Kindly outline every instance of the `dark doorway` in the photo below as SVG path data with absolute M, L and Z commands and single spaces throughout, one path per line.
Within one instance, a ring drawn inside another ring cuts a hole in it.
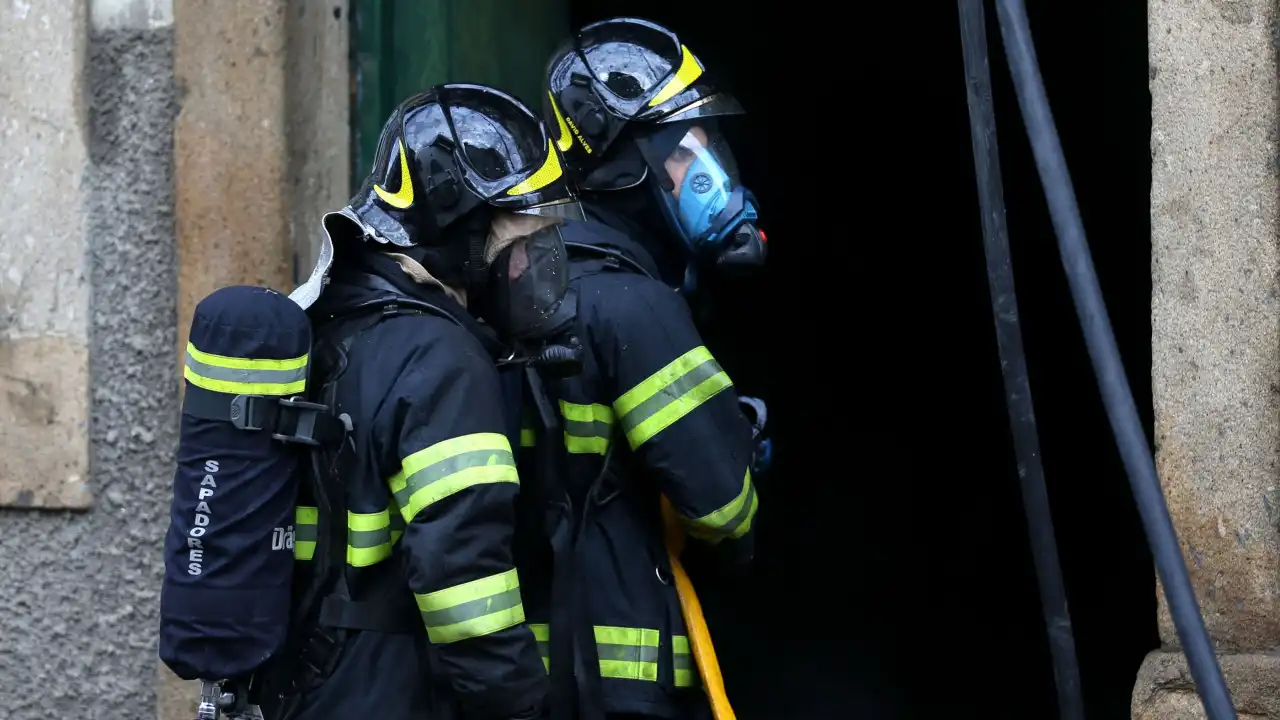
M 767 289 L 740 298 L 741 315 L 707 337 L 741 391 L 769 399 L 777 465 L 762 495 L 756 572 L 724 602 L 717 644 L 739 718 L 1056 717 L 1054 688 L 1008 432 L 985 277 L 955 3 L 763 4 L 749 7 L 653 0 L 577 0 L 571 3 L 573 25 L 628 13 L 666 24 L 727 83 L 752 115 L 735 145 L 747 181 L 760 196 L 773 252 Z M 1140 526 L 1094 382 L 1004 60 L 993 6 L 987 8 L 1009 226 L 1035 402 L 1090 718 L 1127 718 L 1134 675 L 1144 655 L 1157 645 L 1154 576 Z M 1150 363 L 1149 114 L 1145 3 L 1028 2 L 1039 58 L 1111 316 L 1143 420 L 1151 426 Z

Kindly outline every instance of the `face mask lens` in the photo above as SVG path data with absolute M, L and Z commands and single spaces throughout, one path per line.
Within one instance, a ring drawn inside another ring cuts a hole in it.
M 557 228 L 551 227 L 518 240 L 500 253 L 491 267 L 498 322 L 514 337 L 523 338 L 534 336 L 544 329 L 558 309 L 568 289 L 567 256 Z

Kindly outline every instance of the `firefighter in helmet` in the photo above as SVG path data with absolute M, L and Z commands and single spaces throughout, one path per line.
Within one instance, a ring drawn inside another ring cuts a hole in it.
M 519 481 L 511 444 L 519 431 L 494 360 L 507 354 L 491 329 L 474 318 L 477 301 L 491 294 L 484 254 L 493 229 L 529 217 L 582 217 L 539 116 L 506 93 L 483 85 L 445 84 L 407 99 L 396 108 L 383 129 L 371 174 L 346 206 L 323 217 L 324 245 L 315 272 L 290 296 L 307 309 L 315 329 L 315 373 L 327 384 L 335 414 L 347 415 L 354 430 L 318 486 L 318 497 L 303 497 L 298 515 L 299 586 L 322 599 L 298 610 L 300 629 L 274 683 L 281 705 L 268 711 L 275 718 L 408 720 L 412 718 L 526 719 L 540 716 L 548 679 L 529 625 L 512 548 Z M 322 558 L 313 539 L 335 533 L 342 539 Z M 346 508 L 341 517 L 325 517 L 325 508 Z

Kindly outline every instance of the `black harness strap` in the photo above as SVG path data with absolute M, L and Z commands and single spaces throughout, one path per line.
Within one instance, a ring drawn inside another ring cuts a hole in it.
M 406 601 L 383 599 L 371 601 L 354 601 L 331 594 L 325 597 L 320 605 L 319 624 L 329 627 L 373 631 L 396 634 L 412 632 L 421 626 L 421 616 L 415 604 Z
M 304 401 L 294 397 L 282 397 L 258 395 L 230 395 L 190 385 L 184 395 L 182 412 L 198 418 L 228 422 L 240 430 L 269 432 L 277 441 L 314 446 L 331 446 L 342 441 L 347 429 L 342 421 L 331 413 L 327 405 Z

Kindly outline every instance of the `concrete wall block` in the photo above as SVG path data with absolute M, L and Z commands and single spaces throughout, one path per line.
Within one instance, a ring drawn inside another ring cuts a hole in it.
M 349 31 L 350 21 L 348 0 L 332 0 L 326 3 L 289 0 L 287 20 L 286 87 L 286 119 L 289 163 L 287 172 L 290 240 L 294 256 L 292 281 L 295 286 L 306 280 L 315 264 L 319 253 L 321 230 L 320 220 L 324 213 L 340 208 L 350 197 L 351 155 Z
M 1277 506 L 1277 475 L 1280 465 L 1280 250 L 1277 246 L 1277 69 L 1275 47 L 1276 3 L 1262 0 L 1149 0 L 1150 86 L 1153 101 L 1152 156 L 1153 379 L 1157 464 L 1208 629 L 1222 652 L 1280 648 L 1280 510 Z M 1176 647 L 1177 639 L 1161 594 L 1160 633 L 1166 647 Z
M 87 425 L 79 430 L 81 444 L 88 441 L 94 508 L 87 514 L 0 512 L 0 629 L 7 650 L 0 654 L 0 707 L 6 720 L 31 720 L 108 714 L 140 718 L 152 715 L 158 598 L 176 427 L 176 386 L 173 373 L 175 278 L 171 167 L 174 100 L 171 32 L 162 25 L 137 28 L 120 22 L 93 33 L 85 22 L 90 3 L 25 3 L 0 4 L 0 57 L 20 50 L 10 37 L 24 24 L 69 34 L 88 50 L 79 54 L 50 40 L 39 45 L 44 71 L 60 70 L 79 78 L 52 118 L 68 124 L 63 152 L 80 145 L 76 202 L 56 203 L 59 194 L 46 192 L 38 219 L 55 227 L 78 227 L 76 243 L 46 230 L 33 250 L 45 265 L 70 259 L 85 268 L 82 335 L 48 333 L 20 339 L 39 360 L 23 367 L 65 394 L 79 382 Z M 80 379 L 66 373 L 59 342 L 79 342 L 87 359 Z M 65 272 L 26 287 L 34 295 L 66 301 Z M 5 86 L 39 95 L 62 91 L 52 76 L 38 75 Z M 28 183 L 69 177 L 41 167 L 15 177 Z M 47 438 L 26 450 L 59 451 Z M 75 8 L 75 13 L 58 19 L 55 10 Z M 0 60 L 1 78 L 13 65 Z M 0 102 L 0 115 L 17 107 Z M 0 248 L 18 249 L 4 236 Z M 0 360 L 0 368 L 14 367 L 12 360 Z
M 286 292 L 309 273 L 317 252 L 320 214 L 342 206 L 348 198 L 349 139 L 348 0 L 317 2 L 309 0 L 178 0 L 174 3 L 175 65 L 181 107 L 176 123 L 174 147 L 178 257 L 177 353 L 183 355 L 192 314 L 199 301 L 217 288 L 235 284 L 266 285 Z M 155 659 L 155 715 L 161 720 L 187 720 L 194 710 L 199 683 L 180 679 Z M 180 375 L 168 375 L 180 389 Z
M 90 505 L 88 436 L 89 288 L 86 275 L 87 233 L 84 178 L 88 146 L 83 82 L 84 10 L 79 3 L 8 3 L 0 8 L 0 174 L 5 178 L 0 199 L 0 315 L 0 471 L 0 506 L 84 509 Z
M 286 78 L 284 61 L 286 0 L 178 0 L 174 4 L 175 32 L 175 70 L 181 102 L 174 135 L 177 234 L 179 255 L 178 356 L 182 358 L 194 306 L 214 289 L 232 284 L 266 285 L 282 291 L 290 289 L 292 252 L 288 228 L 285 117 Z

